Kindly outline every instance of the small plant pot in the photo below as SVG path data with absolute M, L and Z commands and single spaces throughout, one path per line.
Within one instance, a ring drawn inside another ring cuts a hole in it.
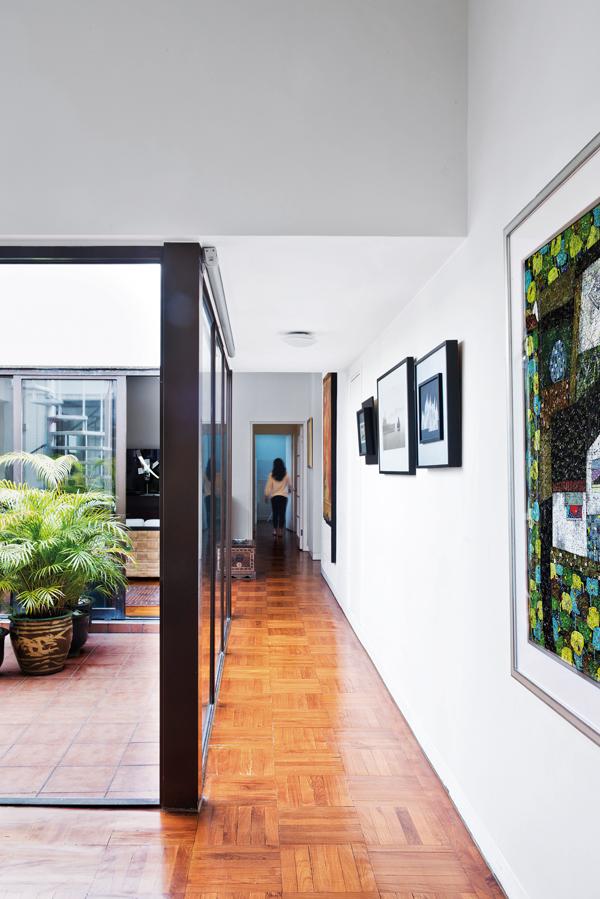
M 68 655 L 72 657 L 80 656 L 79 655 L 89 636 L 90 618 L 90 614 L 82 611 L 75 611 L 72 618 L 73 630 L 71 645 Z
M 2 665 L 4 658 L 4 646 L 5 640 L 9 633 L 8 628 L 0 627 L 0 666 Z
M 13 618 L 11 622 L 10 635 L 14 652 L 22 672 L 28 675 L 47 675 L 59 672 L 63 669 L 71 645 L 73 631 L 72 614 L 69 612 L 58 617 L 41 619 L 18 617 Z

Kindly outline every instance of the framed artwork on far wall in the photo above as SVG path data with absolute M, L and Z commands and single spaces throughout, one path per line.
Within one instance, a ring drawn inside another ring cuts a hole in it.
M 509 450 L 511 573 L 511 671 L 514 678 L 596 743 L 600 741 L 600 135 L 576 156 L 505 229 L 509 320 L 508 339 L 509 375 Z
M 371 397 L 362 403 L 361 409 L 357 411 L 357 431 L 359 455 L 364 457 L 366 464 L 376 464 L 378 460 L 377 451 L 377 436 L 375 424 L 375 405 L 374 398 Z
M 378 415 L 378 440 L 379 472 L 385 474 L 415 474 L 415 411 L 414 357 L 408 357 L 377 379 Z
M 417 467 L 460 467 L 462 463 L 461 432 L 461 396 L 459 350 L 458 340 L 448 340 L 417 361 L 415 369 L 417 437 Z
M 337 454 L 337 373 L 328 373 L 323 380 L 323 517 L 325 521 L 331 528 L 331 562 L 336 563 L 336 526 Z
M 307 467 L 312 470 L 313 467 L 313 419 L 311 416 L 307 421 Z

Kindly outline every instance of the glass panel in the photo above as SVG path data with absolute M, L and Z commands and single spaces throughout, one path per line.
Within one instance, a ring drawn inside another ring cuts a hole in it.
M 13 382 L 11 377 L 0 377 L 0 454 L 14 450 L 13 441 Z
M 215 685 L 218 674 L 223 635 L 222 622 L 223 581 L 222 572 L 224 567 L 222 534 L 223 512 L 222 492 L 223 488 L 222 453 L 222 434 L 221 430 L 222 416 L 222 357 L 218 343 L 215 348 L 215 414 L 214 418 L 215 426 L 214 440 L 215 462 L 213 470 L 213 491 L 215 506 L 215 539 L 219 564 L 217 565 L 215 591 L 215 641 L 214 645 L 215 659 Z
M 202 491 L 202 502 L 199 509 L 199 523 L 201 536 L 200 545 L 200 615 L 199 630 L 200 690 L 202 734 L 206 735 L 211 699 L 211 645 L 210 641 L 211 619 L 211 577 L 212 573 L 210 532 L 212 499 L 211 446 L 211 323 L 204 309 L 201 324 L 200 409 L 201 434 L 200 443 L 200 464 Z
M 29 452 L 40 452 L 54 457 L 72 453 L 80 461 L 80 467 L 70 478 L 67 489 L 101 490 L 115 494 L 115 381 L 97 379 L 23 379 L 23 449 Z M 41 486 L 28 469 L 24 474 L 29 484 Z

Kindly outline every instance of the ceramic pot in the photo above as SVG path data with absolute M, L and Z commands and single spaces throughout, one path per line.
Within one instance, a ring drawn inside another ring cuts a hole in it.
M 0 626 L 0 666 L 2 665 L 4 658 L 4 644 L 5 640 L 9 633 L 8 629 Z
M 72 613 L 69 612 L 57 617 L 40 619 L 16 617 L 11 620 L 10 635 L 14 652 L 22 672 L 31 675 L 47 675 L 59 672 L 63 669 L 71 645 L 73 632 Z
M 90 623 L 90 614 L 79 611 L 75 611 L 72 618 L 73 632 L 71 646 L 69 652 L 69 657 L 75 657 L 79 655 L 82 648 L 88 639 Z

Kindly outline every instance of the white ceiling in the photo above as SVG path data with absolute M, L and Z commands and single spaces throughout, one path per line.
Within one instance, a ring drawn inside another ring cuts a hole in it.
M 454 235 L 464 233 L 466 218 L 467 3 L 463 0 L 182 0 L 104 0 L 94 3 L 71 0 L 0 2 L 0 83 L 11 87 L 3 92 L 0 152 L 0 231 L 4 236 L 80 235 L 189 237 L 196 234 L 301 235 Z
M 208 240 L 217 247 L 222 277 L 236 345 L 236 355 L 232 362 L 235 371 L 320 371 L 343 368 L 357 356 L 417 293 L 461 243 L 462 237 L 351 238 L 279 237 L 270 238 L 228 237 Z M 292 348 L 282 340 L 281 333 L 291 330 L 307 330 L 315 332 L 318 341 L 311 348 Z

